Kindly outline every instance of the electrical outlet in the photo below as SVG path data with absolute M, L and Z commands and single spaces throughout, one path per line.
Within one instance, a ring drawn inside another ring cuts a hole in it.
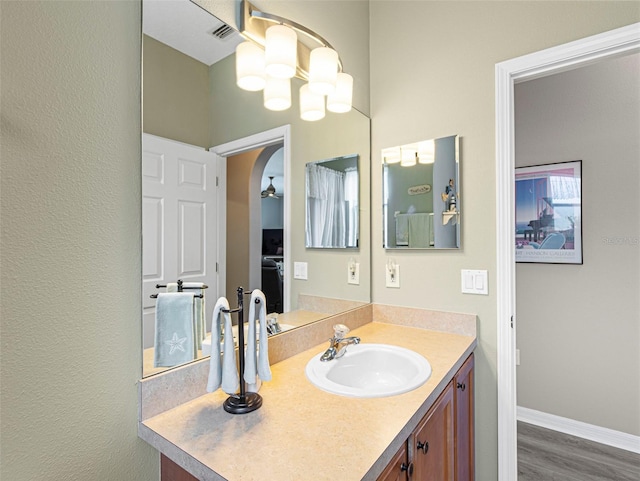
M 400 288 L 400 276 L 399 269 L 400 271 L 399 265 L 391 262 L 386 265 L 386 287 L 391 288 Z
M 517 349 L 515 351 L 516 366 L 520 365 L 520 351 L 521 350 Z
M 306 262 L 294 262 L 294 278 L 297 279 L 306 280 L 308 279 L 308 275 L 307 271 L 308 265 Z
M 355 262 L 348 264 L 348 284 L 359 285 L 359 263 Z

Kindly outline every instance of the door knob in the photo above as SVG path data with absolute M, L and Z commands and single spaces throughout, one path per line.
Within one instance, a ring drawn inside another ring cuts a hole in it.
M 423 443 L 419 441 L 417 441 L 417 450 L 422 450 L 425 455 L 428 451 L 429 447 L 429 443 L 426 441 Z
M 403 462 L 400 467 L 401 472 L 407 472 L 409 477 L 411 477 L 413 473 L 413 469 L 414 469 L 413 463 L 409 463 L 407 466 L 407 464 Z

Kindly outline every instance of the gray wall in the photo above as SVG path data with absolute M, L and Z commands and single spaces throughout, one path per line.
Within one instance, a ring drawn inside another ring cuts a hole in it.
M 461 135 L 462 251 L 387 252 L 382 247 L 382 201 L 380 168 L 372 168 L 372 297 L 375 302 L 477 314 L 479 319 L 476 358 L 476 466 L 478 481 L 497 480 L 497 418 L 496 315 L 495 126 L 495 63 L 640 21 L 640 2 L 620 2 L 458 1 L 454 2 L 418 1 L 372 1 L 370 5 L 372 150 L 373 167 L 381 165 L 380 149 L 419 140 L 457 134 Z M 460 269 L 488 269 L 489 296 L 465 295 L 460 292 Z M 385 288 L 385 264 L 389 255 L 401 266 L 400 290 Z M 425 277 L 424 272 L 438 273 Z
M 140 4 L 136 2 L 4 1 L 0 3 L 1 59 L 1 223 L 1 327 L 2 349 L 0 430 L 2 438 L 0 478 L 7 481 L 60 480 L 150 481 L 158 478 L 158 453 L 137 437 L 137 381 L 141 376 L 141 360 L 140 97 Z
M 640 53 L 602 62 L 588 67 L 516 85 L 515 94 L 516 167 L 582 159 L 583 231 L 584 265 L 517 264 L 517 345 L 520 350 L 521 364 L 517 369 L 518 405 L 544 412 L 640 436 L 640 295 Z

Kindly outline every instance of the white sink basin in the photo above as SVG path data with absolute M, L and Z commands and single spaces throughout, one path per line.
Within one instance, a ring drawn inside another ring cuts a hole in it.
M 383 344 L 364 344 L 347 346 L 346 354 L 340 358 L 324 362 L 320 361 L 321 353 L 313 357 L 308 363 L 305 370 L 307 378 L 317 387 L 331 393 L 351 397 L 363 398 L 384 397 L 400 394 L 413 390 L 425 383 L 430 377 L 432 370 L 428 361 L 418 353 L 401 347 Z

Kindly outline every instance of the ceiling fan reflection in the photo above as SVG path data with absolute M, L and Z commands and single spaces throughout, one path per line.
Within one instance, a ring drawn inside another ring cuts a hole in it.
M 261 193 L 261 197 L 264 198 L 270 197 L 275 198 L 280 198 L 276 194 L 276 190 L 274 186 L 273 185 L 273 176 L 269 176 L 270 182 L 269 186 L 264 190 Z

